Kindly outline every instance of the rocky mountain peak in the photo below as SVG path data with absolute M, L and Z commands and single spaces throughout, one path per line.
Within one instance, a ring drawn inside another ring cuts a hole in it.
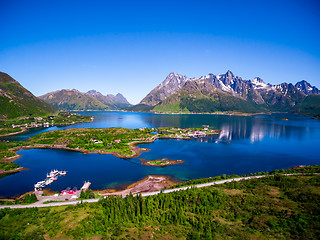
M 181 90 L 182 88 L 188 92 L 198 91 L 200 87 L 203 92 L 205 88 L 216 91 L 218 89 L 225 93 L 245 100 L 254 102 L 256 104 L 265 104 L 272 107 L 274 109 L 280 110 L 284 106 L 293 106 L 297 103 L 301 102 L 308 94 L 316 94 L 320 92 L 316 87 L 313 87 L 305 81 L 301 81 L 295 85 L 286 83 L 284 83 L 277 85 L 266 84 L 260 77 L 256 77 L 252 80 L 244 80 L 240 77 L 236 76 L 229 70 L 224 74 L 215 75 L 211 73 L 197 78 L 190 78 L 172 72 L 167 76 L 165 80 L 149 93 L 139 104 L 145 104 L 150 106 L 154 106 L 160 103 L 167 98 Z
M 259 77 L 255 77 L 253 81 L 259 82 L 260 83 L 264 83 L 264 81 Z
M 233 73 L 229 70 L 228 70 L 225 75 L 226 75 L 226 78 L 233 79 L 235 77 Z
M 91 90 L 86 93 L 93 95 L 96 94 L 101 94 L 101 93 L 95 90 Z
M 118 102 L 120 102 L 130 105 L 130 104 L 124 96 L 120 93 L 119 93 L 115 95 L 115 100 L 116 98 Z
M 296 83 L 295 86 L 298 89 L 303 92 L 303 93 L 307 95 L 312 94 L 320 94 L 320 90 L 316 88 L 317 87 L 311 85 L 311 84 L 304 80 L 301 81 Z
M 148 106 L 153 106 L 157 104 L 165 99 L 178 91 L 186 82 L 190 80 L 190 79 L 185 76 L 171 72 L 162 83 L 161 83 L 146 96 L 140 103 L 141 104 L 150 105 Z

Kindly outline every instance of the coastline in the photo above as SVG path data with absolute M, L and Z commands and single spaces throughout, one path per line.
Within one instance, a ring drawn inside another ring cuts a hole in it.
M 10 133 L 2 135 L 0 135 L 0 139 L 2 137 L 6 137 L 22 134 L 29 131 L 31 129 L 36 129 L 40 127 L 28 127 L 26 128 L 20 128 L 23 129 L 19 132 Z M 94 121 L 92 120 L 90 121 L 83 121 L 68 123 L 58 123 L 51 126 L 51 127 L 58 126 L 58 127 L 61 126 L 66 126 L 73 125 L 79 123 L 89 123 Z
M 127 159 L 135 158 L 140 156 L 142 152 L 146 152 L 150 150 L 146 148 L 140 148 L 137 146 L 138 144 L 149 143 L 153 143 L 155 140 L 160 139 L 176 139 L 189 140 L 193 138 L 191 137 L 187 137 L 183 138 L 179 137 L 157 136 L 154 136 L 149 140 L 145 140 L 135 141 L 127 144 L 132 148 L 128 150 L 133 154 L 127 155 L 129 154 L 121 154 L 121 151 L 108 151 L 94 150 L 78 149 L 70 148 L 65 145 L 55 145 L 39 144 L 31 146 L 21 146 L 9 149 L 9 151 L 13 152 L 17 155 L 11 157 L 5 158 L 4 157 L 3 161 L 12 162 L 21 157 L 23 155 L 21 155 L 16 152 L 22 149 L 22 150 L 35 149 L 39 148 L 40 149 L 60 149 L 72 151 L 80 152 L 84 154 L 96 153 L 101 154 L 111 154 L 118 158 Z M 215 135 L 219 134 L 222 130 L 214 130 L 214 132 L 208 133 L 205 135 Z M 179 162 L 177 163 L 171 163 L 167 165 L 172 165 L 177 164 L 183 162 Z M 158 166 L 156 165 L 149 165 L 152 166 Z
M 2 137 L 7 137 L 16 135 L 24 133 L 28 131 L 30 131 L 26 128 L 22 128 L 20 132 L 8 133 L 9 134 L 0 135 L 0 139 Z
M 149 140 L 147 140 L 135 141 L 127 144 L 132 148 L 128 150 L 134 154 L 128 155 L 122 155 L 121 156 L 120 151 L 111 151 L 91 150 L 72 148 L 70 148 L 65 145 L 55 145 L 39 144 L 31 146 L 22 146 L 10 149 L 8 150 L 13 152 L 18 155 L 16 156 L 15 156 L 3 159 L 6 161 L 10 161 L 11 162 L 21 157 L 21 155 L 17 154 L 16 151 L 23 149 L 23 150 L 40 148 L 45 149 L 61 149 L 80 152 L 84 154 L 96 153 L 101 154 L 111 154 L 119 158 L 127 159 L 134 158 L 135 158 L 141 155 L 141 152 L 145 152 L 149 150 L 148 149 L 142 148 L 137 147 L 138 144 L 149 143 L 153 143 L 155 140 L 160 139 L 177 139 L 188 140 L 192 139 L 192 137 L 184 138 L 176 137 L 160 136 L 154 136 Z M 219 134 L 221 130 L 215 130 L 215 132 L 205 134 L 208 135 L 215 135 Z
M 146 175 L 145 177 L 137 181 L 132 182 L 123 184 L 120 188 L 107 188 L 99 190 L 91 190 L 96 194 L 103 196 L 109 196 L 111 195 L 124 197 L 130 194 L 141 194 L 159 191 L 170 192 L 175 191 L 169 188 L 177 184 L 184 182 L 183 180 L 174 177 L 169 175 Z M 236 179 L 243 179 L 258 178 L 268 176 L 271 172 L 266 175 L 252 175 L 254 176 L 247 175 L 246 177 L 230 178 L 218 181 L 216 180 L 206 182 L 192 183 L 189 185 L 177 187 L 176 189 L 181 190 L 185 188 L 189 188 L 196 183 L 200 187 L 212 185 L 221 183 L 234 181 Z M 13 201 L 23 198 L 25 195 L 34 193 L 32 190 L 23 194 L 15 196 L 11 198 L 0 198 L 0 201 Z M 50 189 L 43 189 L 44 192 L 49 198 L 58 192 Z M 287 169 L 290 170 L 299 169 L 311 166 L 300 165 Z M 285 175 L 311 174 L 310 173 L 304 171 L 300 173 L 281 173 Z M 320 173 L 316 172 L 312 174 L 316 174 L 319 175 Z M 313 166 L 318 166 L 317 164 Z M 167 188 L 168 190 L 163 190 Z
M 84 154 L 96 153 L 103 154 L 111 154 L 119 158 L 125 159 L 136 158 L 142 154 L 140 153 L 150 151 L 146 148 L 142 148 L 138 147 L 138 144 L 151 143 L 158 139 L 181 139 L 186 140 L 194 138 L 190 136 L 191 137 L 161 136 L 155 135 L 147 140 L 134 141 L 126 144 L 132 149 L 128 150 L 133 154 L 128 155 L 127 153 L 121 155 L 121 151 L 112 151 L 108 152 L 99 150 L 94 150 L 78 149 L 70 148 L 65 145 L 56 145 L 38 144 L 30 146 L 20 146 L 13 148 L 9 149 L 9 151 L 13 152 L 17 155 L 10 157 L 2 159 L 8 162 L 12 162 L 23 156 L 16 152 L 20 150 L 37 149 L 60 149 L 80 152 Z M 137 182 L 131 183 L 125 190 L 131 189 L 130 192 L 135 192 L 139 189 L 141 189 L 137 192 L 144 192 L 158 190 L 173 184 L 174 181 L 170 180 L 168 176 L 163 177 L 150 177 L 148 176 L 143 179 Z M 13 170 L 0 172 L 0 175 L 2 175 L 19 172 L 28 169 L 21 167 Z M 113 189 L 106 189 L 101 191 L 105 192 L 104 193 L 108 192 L 109 193 L 113 192 L 118 194 L 122 194 L 121 191 Z M 164 166 L 183 163 L 184 161 L 180 160 L 178 161 L 168 160 L 170 163 Z M 221 130 L 215 130 L 205 135 L 215 135 L 219 134 Z M 148 165 L 151 166 L 159 166 L 157 165 Z M 162 168 L 164 165 L 161 165 Z
M 145 177 L 137 181 L 127 183 L 118 188 L 117 187 L 113 188 L 108 188 L 97 190 L 93 190 L 94 193 L 103 196 L 113 195 L 118 196 L 125 196 L 129 194 L 136 194 L 140 193 L 151 192 L 160 190 L 164 188 L 168 188 L 176 184 L 182 182 L 176 179 L 171 176 L 167 175 L 146 175 Z M 11 198 L 0 198 L 0 201 L 14 201 L 17 199 L 22 199 L 25 195 L 34 193 L 34 191 L 30 191 Z M 54 195 L 58 191 L 54 191 L 50 189 L 43 189 L 44 193 L 49 197 Z

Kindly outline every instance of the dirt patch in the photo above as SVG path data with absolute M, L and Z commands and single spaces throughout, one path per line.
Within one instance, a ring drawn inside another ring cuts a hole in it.
M 104 196 L 113 195 L 120 195 L 124 196 L 129 194 L 132 193 L 132 194 L 145 192 L 149 192 L 158 191 L 166 187 L 169 187 L 175 184 L 171 178 L 167 176 L 149 175 L 143 179 L 128 186 L 125 190 L 119 191 L 117 191 L 113 189 L 108 189 L 96 192 Z
M 269 194 L 276 197 L 280 196 L 280 192 L 279 188 L 275 187 L 269 187 L 269 189 L 268 194 Z
M 230 195 L 234 195 L 243 194 L 243 190 L 233 189 L 223 189 L 222 191 L 227 194 Z

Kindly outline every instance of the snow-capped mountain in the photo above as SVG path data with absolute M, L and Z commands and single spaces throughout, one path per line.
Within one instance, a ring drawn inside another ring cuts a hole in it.
M 209 97 L 209 92 L 215 91 L 215 89 L 232 96 L 256 104 L 259 109 L 262 105 L 266 110 L 285 111 L 299 103 L 300 103 L 310 94 L 316 94 L 320 93 L 318 89 L 305 81 L 298 82 L 296 85 L 285 83 L 277 85 L 272 85 L 264 82 L 261 78 L 257 77 L 252 80 L 245 80 L 240 77 L 234 75 L 231 71 L 228 71 L 224 74 L 215 75 L 211 73 L 207 75 L 196 78 L 189 78 L 180 74 L 170 73 L 163 82 L 150 92 L 140 103 L 145 105 L 154 106 L 162 103 L 164 100 L 173 95 L 179 94 L 183 91 L 185 97 L 186 92 L 192 96 L 192 89 L 197 92 L 200 86 L 202 96 Z M 187 83 L 195 82 L 197 84 L 187 84 Z M 173 102 L 172 99 L 165 102 Z M 203 90 L 207 88 L 207 92 Z

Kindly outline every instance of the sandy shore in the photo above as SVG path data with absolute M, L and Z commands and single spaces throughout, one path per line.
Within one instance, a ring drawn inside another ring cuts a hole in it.
M 121 196 L 125 196 L 131 193 L 134 194 L 136 193 L 151 192 L 155 191 L 160 190 L 166 187 L 169 187 L 175 184 L 176 182 L 171 179 L 171 177 L 158 175 L 149 175 L 147 176 L 141 180 L 131 184 L 125 189 L 123 190 L 117 191 L 113 189 L 107 189 L 99 191 L 94 191 L 97 193 L 104 196 L 113 195 Z

